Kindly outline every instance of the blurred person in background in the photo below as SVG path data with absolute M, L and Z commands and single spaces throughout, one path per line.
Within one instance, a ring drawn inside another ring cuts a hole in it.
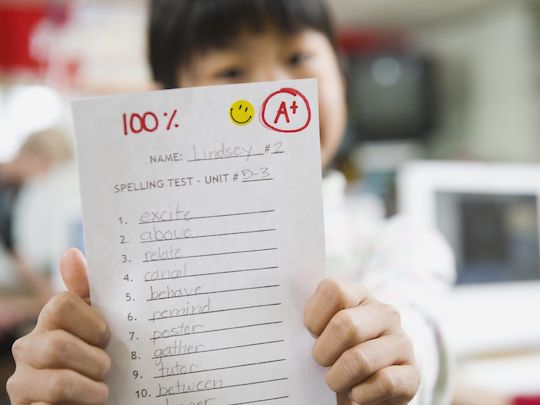
M 37 265 L 26 253 L 24 235 L 31 233 L 40 233 L 39 226 L 20 232 L 20 219 L 35 214 L 19 208 L 21 197 L 32 184 L 38 183 L 52 171 L 71 160 L 73 156 L 71 144 L 62 131 L 50 129 L 30 134 L 13 160 L 0 165 L 0 257 L 0 318 L 0 340 L 2 344 L 2 350 L 6 350 L 12 339 L 22 332 L 21 328 L 36 319 L 43 304 L 49 299 L 53 292 L 47 266 Z M 46 217 L 51 214 L 38 208 L 41 201 L 34 201 L 34 210 L 36 215 Z

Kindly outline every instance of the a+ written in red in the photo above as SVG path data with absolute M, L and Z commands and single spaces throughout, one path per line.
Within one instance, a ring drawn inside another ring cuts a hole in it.
M 261 112 L 261 122 L 268 128 L 278 132 L 289 133 L 300 132 L 308 126 L 311 120 L 311 109 L 308 100 L 302 93 L 295 89 L 289 88 L 285 88 L 271 94 L 264 102 Z
M 287 123 L 290 123 L 290 120 L 287 108 L 286 102 L 284 100 L 281 104 L 279 109 L 274 120 L 274 124 L 277 124 L 281 117 L 284 117 Z M 296 100 L 295 99 L 289 107 L 292 113 L 292 114 L 296 114 L 298 108 L 299 108 L 296 102 Z

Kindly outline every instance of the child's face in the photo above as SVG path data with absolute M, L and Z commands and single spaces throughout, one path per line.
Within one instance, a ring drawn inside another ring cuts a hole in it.
M 309 78 L 318 78 L 321 140 L 321 157 L 323 167 L 327 166 L 337 151 L 345 129 L 346 111 L 344 80 L 340 70 L 337 58 L 331 44 L 325 35 L 314 30 L 308 29 L 293 35 L 287 36 L 271 30 L 256 34 L 247 32 L 241 34 L 226 48 L 215 48 L 195 55 L 187 66 L 182 67 L 178 73 L 178 84 L 183 87 L 207 85 Z

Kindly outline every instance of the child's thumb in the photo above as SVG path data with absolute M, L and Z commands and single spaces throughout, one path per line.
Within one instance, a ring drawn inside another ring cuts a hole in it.
M 71 248 L 64 253 L 60 261 L 60 269 L 63 280 L 68 290 L 78 295 L 87 301 L 89 301 L 89 289 L 86 259 L 79 249 Z

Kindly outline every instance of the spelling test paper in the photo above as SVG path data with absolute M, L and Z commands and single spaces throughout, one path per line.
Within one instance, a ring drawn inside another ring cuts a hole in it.
M 92 304 L 102 312 L 113 333 L 108 349 L 113 365 L 107 381 L 111 393 L 109 404 L 196 405 L 268 404 L 321 405 L 335 404 L 335 396 L 324 383 L 324 372 L 311 357 L 313 339 L 303 326 L 303 307 L 324 275 L 324 253 L 317 89 L 315 80 L 304 80 L 172 90 L 74 101 L 72 106 L 76 133 Z

